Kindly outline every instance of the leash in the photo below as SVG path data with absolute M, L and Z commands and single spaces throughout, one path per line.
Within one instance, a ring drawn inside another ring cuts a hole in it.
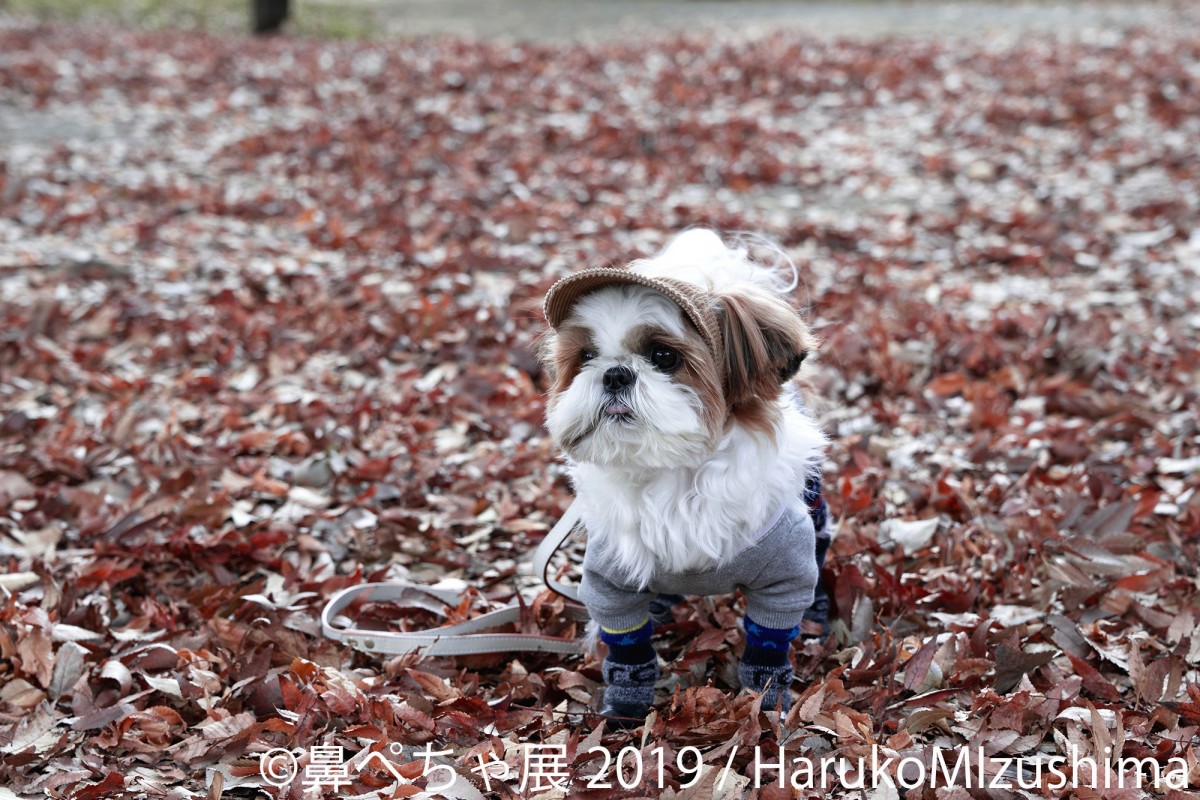
M 416 632 L 392 632 L 357 627 L 358 621 L 351 619 L 348 626 L 338 625 L 334 619 L 357 601 L 384 602 L 401 600 L 417 593 L 433 598 L 449 607 L 456 607 L 466 595 L 465 590 L 443 589 L 410 582 L 395 581 L 367 583 L 340 590 L 326 604 L 320 617 L 323 635 L 368 653 L 390 655 L 418 653 L 424 656 L 458 656 L 502 652 L 528 651 L 576 654 L 582 652 L 579 640 L 533 634 L 482 632 L 519 621 L 523 605 L 518 601 L 466 621 Z M 548 588 L 567 599 L 564 614 L 570 618 L 582 621 L 589 619 L 586 609 L 578 600 L 577 590 L 554 579 L 550 573 L 550 560 L 579 524 L 580 514 L 574 501 L 534 551 L 532 562 L 535 574 L 540 576 Z

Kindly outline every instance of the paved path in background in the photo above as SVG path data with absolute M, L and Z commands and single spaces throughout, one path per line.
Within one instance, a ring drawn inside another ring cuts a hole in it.
M 1135 25 L 1169 25 L 1173 15 L 1170 5 L 1155 3 L 1081 3 L 907 2 L 806 2 L 735 0 L 344 0 L 345 4 L 374 9 L 383 28 L 389 35 L 418 35 L 448 33 L 556 42 L 587 41 L 646 35 L 675 30 L 703 29 L 750 35 L 786 28 L 819 35 L 874 37 L 891 35 L 914 36 L 976 36 L 987 32 L 1070 31 L 1092 28 L 1124 28 Z
M 1118 30 L 1133 26 L 1170 27 L 1174 13 L 1169 3 L 1109 3 L 885 2 L 804 2 L 800 0 L 500 0 L 324 0 L 365 10 L 377 19 L 382 38 L 444 34 L 466 34 L 480 37 L 558 42 L 588 42 L 648 36 L 681 30 L 714 31 L 736 36 L 754 36 L 785 29 L 823 36 L 877 37 L 881 36 L 948 37 L 1051 31 Z M 84 110 L 63 109 L 47 112 L 0 106 L 0 145 L 53 142 L 73 138 L 120 138 L 125 132 L 99 122 Z

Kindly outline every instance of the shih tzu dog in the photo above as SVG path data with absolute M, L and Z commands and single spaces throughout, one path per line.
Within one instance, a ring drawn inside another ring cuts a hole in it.
M 653 619 L 670 620 L 670 605 L 686 596 L 744 592 L 746 645 L 737 670 L 744 689 L 764 693 L 763 708 L 790 708 L 792 672 L 788 651 L 807 617 L 822 628 L 827 611 L 816 589 L 829 535 L 818 475 L 826 441 L 801 404 L 791 382 L 814 343 L 806 323 L 785 298 L 790 288 L 775 269 L 754 262 L 745 247 L 727 244 L 711 230 L 693 228 L 678 235 L 657 256 L 617 268 L 588 269 L 561 279 L 547 293 L 544 308 L 549 327 L 541 352 L 552 378 L 547 409 L 548 430 L 565 456 L 588 535 L 580 594 L 609 649 L 601 667 L 606 686 L 599 714 L 629 726 L 646 718 L 660 672 L 651 640 Z

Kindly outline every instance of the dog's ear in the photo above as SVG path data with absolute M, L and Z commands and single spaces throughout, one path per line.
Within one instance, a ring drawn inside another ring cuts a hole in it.
M 555 381 L 557 372 L 555 354 L 557 342 L 556 331 L 552 328 L 546 326 L 537 337 L 533 345 L 533 354 L 539 365 L 552 383 Z
M 731 407 L 743 405 L 754 399 L 768 399 L 777 396 L 781 386 L 796 375 L 807 354 L 815 345 L 812 335 L 797 311 L 778 296 L 753 286 L 747 286 L 724 292 L 719 296 L 719 314 L 725 351 L 726 399 Z

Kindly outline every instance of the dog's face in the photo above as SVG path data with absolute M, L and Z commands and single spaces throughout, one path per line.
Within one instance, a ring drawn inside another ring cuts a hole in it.
M 778 297 L 749 285 L 711 297 L 720 330 L 721 342 L 707 342 L 678 305 L 654 289 L 638 285 L 612 285 L 581 296 L 558 327 L 548 333 L 541 354 L 553 378 L 547 410 L 548 427 L 557 445 L 576 462 L 638 470 L 654 470 L 702 464 L 731 424 L 743 424 L 770 435 L 774 426 L 781 385 L 795 375 L 810 345 L 808 330 L 797 312 Z
M 582 297 L 546 344 L 553 378 L 547 412 L 548 428 L 559 447 L 576 461 L 606 465 L 619 464 L 654 469 L 695 462 L 711 449 L 723 426 L 721 377 L 702 337 L 687 321 L 683 311 L 664 295 L 642 286 L 611 286 Z

